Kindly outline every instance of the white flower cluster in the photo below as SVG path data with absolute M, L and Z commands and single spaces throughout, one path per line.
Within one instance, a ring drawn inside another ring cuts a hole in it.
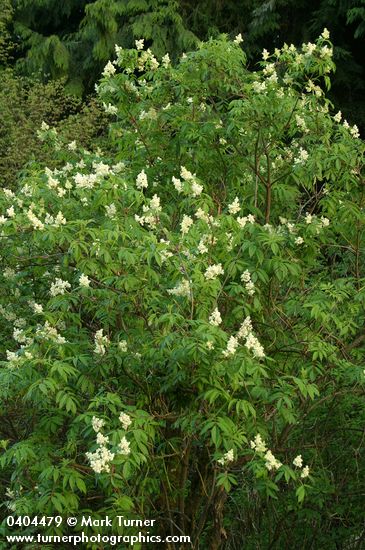
M 184 190 L 183 189 L 182 183 L 180 179 L 175 177 L 176 176 L 172 176 L 172 182 L 176 190 L 180 193 Z
M 109 338 L 105 335 L 103 335 L 103 329 L 99 329 L 95 334 L 94 339 L 95 347 L 93 352 L 100 355 L 104 355 L 106 351 L 106 347 L 110 342 Z
M 94 453 L 86 453 L 86 457 L 88 458 L 91 467 L 96 473 L 109 472 L 110 470 L 110 462 L 112 462 L 116 454 L 112 452 L 105 446 L 109 443 L 109 437 L 102 434 L 101 431 L 105 423 L 102 419 L 93 416 L 92 421 L 92 425 L 93 429 L 96 433 L 96 442 L 98 447 Z M 130 445 L 125 436 L 123 436 L 117 448 L 117 453 L 124 455 L 130 455 Z M 119 418 L 120 421 L 124 430 L 127 430 L 132 422 L 130 416 L 125 413 L 121 412 Z
M 71 284 L 67 281 L 63 281 L 62 279 L 58 278 L 56 278 L 54 282 L 51 285 L 50 291 L 51 296 L 64 295 L 67 289 L 71 288 Z
M 111 205 L 106 205 L 105 208 L 106 212 L 106 216 L 110 218 L 111 219 L 115 219 L 117 211 L 116 207 L 114 203 L 109 204 Z
M 304 53 L 305 56 L 311 56 L 314 52 L 316 49 L 316 44 L 314 44 L 310 42 L 306 43 L 303 43 L 302 45 L 302 49 Z
M 4 308 L 1 304 L 0 307 L 0 314 L 8 321 L 13 322 L 16 318 L 16 314 L 8 308 Z
M 138 39 L 140 40 L 135 40 L 135 45 L 137 50 L 139 51 L 143 50 L 144 46 L 144 39 Z
M 156 58 L 153 54 L 150 48 L 149 47 L 146 51 L 142 51 L 140 56 L 138 60 L 138 69 L 142 72 L 145 68 L 145 66 L 149 67 L 151 70 L 155 70 L 159 67 L 159 63 Z M 136 42 L 136 47 L 138 43 L 138 45 L 137 49 L 142 50 L 144 46 L 144 42 L 142 38 L 141 40 L 137 41 Z
M 95 173 L 91 174 L 85 174 L 77 173 L 73 178 L 78 189 L 93 189 L 98 180 L 98 178 L 96 174 Z
M 265 355 L 263 347 L 255 336 L 251 333 L 247 336 L 245 347 L 252 352 L 255 358 L 261 358 L 265 357 Z
M 298 455 L 298 456 L 294 458 L 293 463 L 297 468 L 302 468 L 301 477 L 301 478 L 305 478 L 309 476 L 309 467 L 307 466 L 303 467 L 303 460 L 301 455 Z
M 119 417 L 119 421 L 120 421 L 122 425 L 124 430 L 127 430 L 130 425 L 131 425 L 132 421 L 131 417 L 127 414 L 123 412 L 121 412 Z
M 22 363 L 24 359 L 31 359 L 34 357 L 33 356 L 26 348 L 28 344 L 27 343 L 20 345 L 20 349 L 15 352 L 10 351 L 6 349 L 6 355 L 8 363 L 8 367 L 12 368 L 13 367 L 18 366 Z M 33 343 L 33 339 L 30 343 L 30 344 Z
M 198 253 L 201 254 L 207 253 L 209 249 L 208 250 L 207 244 L 206 244 L 210 237 L 209 235 L 203 235 L 200 240 L 197 246 Z
M 305 88 L 308 93 L 312 93 L 313 92 L 317 97 L 321 97 L 323 93 L 322 88 L 321 90 L 320 86 L 314 84 L 312 80 L 308 80 L 308 82 L 306 88 Z
M 11 190 L 6 188 L 3 188 L 2 190 L 6 197 L 6 198 L 11 199 L 13 199 L 15 197 L 15 193 Z
M 128 441 L 125 436 L 123 436 L 118 446 L 118 450 L 119 454 L 125 455 L 129 455 L 130 453 L 130 445 Z
M 108 62 L 105 66 L 103 71 L 102 74 L 104 77 L 108 78 L 115 74 L 116 70 L 115 66 L 111 63 L 113 62 L 108 61 Z
M 333 49 L 325 45 L 320 48 L 319 56 L 324 59 L 326 58 L 328 59 L 332 58 L 333 54 Z
M 12 268 L 8 267 L 6 267 L 3 272 L 3 277 L 7 279 L 11 279 L 15 277 L 16 273 Z
M 241 228 L 244 228 L 247 223 L 254 224 L 255 222 L 255 218 L 253 215 L 249 214 L 248 216 L 242 217 L 238 217 L 237 220 L 238 223 Z
M 92 427 L 93 429 L 96 433 L 100 432 L 101 428 L 104 426 L 105 422 L 103 419 L 100 419 L 94 416 L 93 415 L 92 422 Z
M 271 450 L 267 449 L 265 441 L 261 438 L 260 434 L 257 434 L 254 439 L 250 441 L 250 447 L 256 452 L 262 454 L 265 461 L 265 466 L 269 472 L 270 471 L 279 469 L 283 465 L 280 461 L 276 459 Z M 303 467 L 303 462 L 302 457 L 303 456 L 299 455 L 294 458 L 293 463 L 297 468 L 303 468 L 301 474 L 301 478 L 305 478 L 309 476 L 309 467 L 307 466 Z
M 351 128 L 350 129 L 350 134 L 356 139 L 360 137 L 360 133 L 357 125 L 355 125 Z
M 216 227 L 218 227 L 220 224 L 219 220 L 216 219 L 212 216 L 207 214 L 202 208 L 198 208 L 196 212 L 195 213 L 196 218 L 205 222 L 206 223 Z M 216 243 L 211 243 L 214 244 Z
M 50 170 L 47 166 L 45 169 L 45 173 L 47 177 L 47 184 L 49 189 L 57 189 L 60 183 L 58 179 L 54 177 L 54 176 L 58 174 L 58 172 Z
M 184 215 L 181 224 L 181 233 L 184 235 L 188 233 L 190 229 L 193 224 L 194 223 L 192 218 L 190 216 Z
M 136 181 L 136 185 L 137 189 L 141 190 L 148 187 L 148 179 L 146 174 L 144 170 L 142 170 L 137 176 Z
M 20 189 L 20 192 L 27 197 L 31 197 L 33 194 L 33 190 L 31 186 L 27 183 Z
M 166 68 L 167 68 L 171 65 L 171 61 L 169 55 L 169 53 L 166 53 L 162 58 L 161 62 L 163 67 Z
M 43 326 L 38 326 L 36 330 L 36 336 L 51 340 L 56 343 L 58 344 L 62 344 L 66 343 L 66 339 L 59 334 L 56 328 L 51 326 L 48 321 L 46 321 Z
M 191 293 L 191 291 L 190 282 L 185 279 L 179 283 L 176 287 L 167 290 L 167 293 L 171 295 L 179 296 L 183 296 L 190 297 Z
M 90 285 L 90 281 L 89 277 L 84 274 L 81 274 L 79 278 L 79 283 L 81 287 L 89 287 Z
M 257 452 L 262 453 L 266 452 L 267 449 L 265 441 L 262 438 L 260 434 L 257 434 L 254 439 L 250 441 L 250 447 Z
M 274 457 L 273 453 L 269 450 L 265 453 L 264 457 L 265 459 L 265 464 L 266 468 L 270 471 L 275 469 L 279 469 L 282 465 L 282 463 Z
M 214 264 L 208 267 L 205 272 L 204 275 L 207 280 L 212 280 L 216 279 L 219 275 L 223 275 L 224 274 L 224 270 L 221 263 L 217 264 Z
M 165 239 L 160 239 L 160 243 L 166 247 L 161 250 L 160 249 L 161 262 L 163 263 L 173 256 L 173 251 L 172 253 L 169 249 L 168 251 L 168 246 L 170 245 L 170 241 L 166 241 Z
M 267 449 L 265 441 L 261 438 L 260 434 L 257 434 L 254 439 L 250 441 L 250 447 L 256 452 L 261 454 L 265 453 L 264 455 L 266 468 L 270 471 L 274 469 L 279 469 L 282 465 L 282 463 L 276 459 L 271 451 Z
M 270 82 L 277 82 L 278 78 L 275 68 L 275 64 L 273 63 L 268 63 L 263 69 L 263 73 L 267 78 L 268 76 L 267 81 Z
M 160 199 L 155 193 L 150 201 L 149 205 L 143 205 L 143 209 L 144 215 L 142 216 L 135 214 L 135 220 L 143 226 L 144 225 L 148 226 L 150 229 L 154 229 L 159 221 L 159 214 L 162 210 L 160 203 Z
M 193 174 L 183 166 L 181 166 L 180 173 L 180 177 L 187 183 L 189 188 L 188 190 L 194 198 L 200 195 L 203 190 L 203 186 L 198 183 L 195 174 Z M 183 185 L 181 181 L 177 178 L 173 177 L 172 180 L 176 189 L 180 192 L 183 191 Z
M 109 439 L 101 433 L 101 429 L 104 425 L 104 420 L 98 418 L 94 416 L 92 419 L 92 426 L 97 435 L 96 438 L 97 444 L 99 445 L 94 453 L 88 452 L 86 454 L 91 466 L 95 473 L 110 472 L 110 463 L 114 458 L 115 454 L 109 451 L 105 444 L 108 443 Z
M 20 366 L 21 358 L 21 357 L 17 352 L 13 352 L 8 350 L 6 350 L 6 356 L 8 364 L 8 368 L 14 368 Z
M 254 81 L 252 84 L 252 88 L 255 93 L 261 93 L 265 91 L 266 89 L 266 82 L 264 82 Z
M 234 201 L 228 205 L 228 209 L 229 213 L 233 215 L 237 214 L 240 210 L 241 208 L 238 197 L 235 197 Z
M 110 103 L 107 104 L 103 102 L 103 106 L 105 113 L 112 115 L 116 115 L 118 112 L 118 108 Z
M 258 340 L 254 335 L 252 331 L 253 330 L 252 323 L 250 316 L 247 316 L 243 322 L 237 334 L 237 339 L 246 339 L 245 346 L 250 352 L 251 350 L 254 356 L 259 359 L 265 357 L 265 355 L 263 347 Z
M 15 217 L 15 211 L 14 206 L 12 206 L 10 207 L 6 210 L 6 212 L 9 218 Z
M 243 42 L 243 38 L 241 33 L 239 33 L 235 38 L 233 41 L 234 43 L 238 45 Z
M 311 224 L 315 222 L 316 224 L 316 229 L 318 234 L 321 229 L 322 229 L 329 226 L 331 224 L 330 223 L 329 219 L 323 216 L 318 220 L 316 216 L 311 214 L 307 212 L 305 216 L 305 221 L 307 225 Z
M 250 296 L 254 295 L 255 291 L 254 283 L 253 283 L 251 279 L 251 275 L 249 271 L 247 270 L 246 270 L 242 273 L 241 277 L 241 281 L 245 283 L 245 287 L 247 291 Z
M 220 313 L 217 307 L 215 309 L 209 317 L 209 323 L 214 326 L 219 326 L 222 322 L 221 314 Z
M 42 121 L 40 130 L 39 131 L 38 129 L 36 133 L 38 138 L 42 141 L 46 140 L 47 134 L 52 136 L 55 137 L 57 136 L 57 130 L 54 128 L 50 128 L 50 127 L 46 122 Z
M 14 327 L 13 332 L 13 337 L 15 341 L 26 346 L 30 346 L 33 342 L 33 338 L 27 337 L 24 333 L 22 329 Z
M 158 115 L 157 116 L 157 111 L 152 106 L 147 112 L 144 110 L 141 111 L 139 115 L 139 120 L 156 120 Z
M 61 226 L 66 224 L 66 220 L 61 211 L 59 211 L 55 218 L 51 215 L 47 213 L 45 217 L 45 224 L 50 225 L 57 228 Z
M 342 112 L 340 111 L 338 111 L 336 115 L 333 116 L 334 121 L 338 123 L 340 123 L 340 122 L 342 118 Z
M 34 229 L 40 230 L 44 230 L 45 227 L 43 223 L 34 213 L 31 207 L 30 207 L 27 213 L 27 217 L 33 226 Z
M 41 314 L 43 311 L 43 307 L 42 305 L 37 303 L 33 301 L 29 301 L 28 304 L 31 308 L 35 314 Z
M 279 220 L 281 224 L 286 226 L 289 232 L 290 233 L 294 233 L 296 230 L 295 225 L 287 220 L 287 219 L 283 217 L 279 217 Z
M 235 354 L 239 344 L 239 342 L 237 338 L 231 335 L 227 343 L 227 347 L 226 350 L 223 351 L 223 355 L 224 357 L 228 357 L 233 355 Z
M 229 451 L 224 454 L 221 458 L 217 460 L 218 463 L 224 466 L 229 463 L 234 461 L 234 453 L 233 449 L 230 449 Z
M 309 156 L 308 152 L 304 149 L 301 146 L 298 153 L 298 156 L 294 158 L 294 163 L 295 165 L 299 165 L 303 164 L 308 160 Z

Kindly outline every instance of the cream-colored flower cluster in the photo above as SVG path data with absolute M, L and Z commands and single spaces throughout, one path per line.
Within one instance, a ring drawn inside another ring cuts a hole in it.
M 39 325 L 36 330 L 36 336 L 40 338 L 43 338 L 47 340 L 50 340 L 58 344 L 64 344 L 66 343 L 66 339 L 58 333 L 57 329 L 53 326 L 47 321 L 45 321 L 44 325 Z
M 176 287 L 167 290 L 167 293 L 171 295 L 180 296 L 190 297 L 191 293 L 191 286 L 189 281 L 185 279 L 184 278 Z
M 234 461 L 234 453 L 233 449 L 231 449 L 225 453 L 221 458 L 217 460 L 218 464 L 225 466 L 230 463 Z
M 143 213 L 142 217 L 135 213 L 135 219 L 141 226 L 147 226 L 150 230 L 155 229 L 159 221 L 159 216 L 162 210 L 160 202 L 160 198 L 155 194 L 154 194 L 148 205 L 143 205 L 142 209 Z
M 67 290 L 71 288 L 71 284 L 67 281 L 65 281 L 59 278 L 56 278 L 54 282 L 51 285 L 50 291 L 51 296 L 64 295 Z
M 250 445 L 251 449 L 260 455 L 265 459 L 265 466 L 268 471 L 277 470 L 283 465 L 280 461 L 276 459 L 271 450 L 267 448 L 266 442 L 262 438 L 260 434 L 257 434 L 254 439 L 250 441 Z M 302 457 L 303 456 L 299 455 L 294 458 L 293 463 L 297 468 L 303 468 L 303 462 Z M 300 477 L 305 478 L 309 476 L 309 467 L 305 466 L 302 470 Z
M 214 264 L 209 266 L 206 270 L 204 274 L 205 278 L 208 280 L 212 280 L 216 279 L 219 275 L 223 275 L 224 274 L 224 270 L 221 263 L 217 264 Z
M 222 320 L 221 315 L 217 307 L 215 310 L 213 311 L 209 317 L 209 323 L 214 326 L 219 326 L 222 322 Z
M 237 334 L 237 339 L 245 339 L 245 347 L 253 353 L 254 357 L 261 359 L 261 358 L 265 357 L 264 349 L 257 338 L 254 336 L 253 331 L 252 322 L 250 316 L 247 316 L 243 322 Z
M 181 165 L 180 170 L 180 178 L 176 178 L 175 176 L 172 176 L 172 182 L 176 190 L 180 193 L 184 193 L 193 197 L 194 198 L 198 197 L 203 192 L 203 186 L 199 183 L 197 179 L 196 174 L 191 173 L 188 169 Z
M 94 339 L 95 346 L 94 349 L 94 353 L 98 354 L 99 355 L 104 355 L 106 352 L 106 346 L 110 344 L 110 340 L 107 336 L 103 334 L 103 329 L 99 329 L 95 334 Z
M 241 281 L 245 283 L 245 287 L 247 292 L 250 296 L 254 295 L 255 291 L 255 287 L 254 284 L 251 279 L 251 275 L 249 271 L 247 270 L 246 270 L 242 273 L 241 277 Z
M 301 478 L 305 478 L 309 476 L 309 466 L 304 466 L 303 468 L 303 460 L 301 455 L 298 455 L 298 456 L 294 458 L 293 463 L 297 468 L 302 468 L 301 477 Z
M 94 472 L 99 474 L 104 472 L 109 473 L 110 471 L 110 463 L 114 460 L 116 453 L 111 451 L 107 446 L 109 443 L 109 437 L 104 435 L 101 431 L 105 424 L 104 420 L 97 417 L 93 416 L 92 421 L 92 425 L 93 429 L 96 433 L 96 442 L 98 446 L 94 452 L 87 452 L 86 455 Z M 125 456 L 129 455 L 131 451 L 129 442 L 124 435 L 117 447 L 117 453 Z M 133 421 L 128 414 L 121 412 L 119 418 L 123 428 L 126 431 Z

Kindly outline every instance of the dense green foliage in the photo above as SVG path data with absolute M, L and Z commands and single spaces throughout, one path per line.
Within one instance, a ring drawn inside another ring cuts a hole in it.
M 2 278 L 0 331 L 4 348 L 0 377 L 3 499 L 13 513 L 35 515 L 126 515 L 158 519 L 157 534 L 190 534 L 194 549 L 355 548 L 363 533 L 361 479 L 365 470 L 363 433 L 365 282 L 364 146 L 355 127 L 331 110 L 324 93 L 333 65 L 331 44 L 325 31 L 315 44 L 304 44 L 300 52 L 290 45 L 266 55 L 259 72 L 249 71 L 239 38 L 211 40 L 171 65 L 168 55 L 157 60 L 151 50 L 116 48 L 117 61 L 106 65 L 97 92 L 111 118 L 110 133 L 102 150 L 86 151 L 44 124 L 38 135 L 52 148 L 56 168 L 29 167 L 14 191 L 5 188 L 1 195 Z M 127 535 L 131 530 L 114 529 L 113 533 Z M 19 533 L 40 531 L 31 527 Z M 55 533 L 53 526 L 42 532 Z
M 53 150 L 41 143 L 37 137 L 37 133 L 43 121 L 56 127 L 71 141 L 75 140 L 84 147 L 96 146 L 99 140 L 101 145 L 108 121 L 105 114 L 99 103 L 94 99 L 90 99 L 83 102 L 80 98 L 66 94 L 63 81 L 51 81 L 44 84 L 34 79 L 23 77 L 16 77 L 11 69 L 0 70 L 0 90 L 0 187 L 14 187 L 18 172 L 25 169 L 28 162 L 36 160 L 40 164 L 44 163 L 53 166 L 55 162 Z

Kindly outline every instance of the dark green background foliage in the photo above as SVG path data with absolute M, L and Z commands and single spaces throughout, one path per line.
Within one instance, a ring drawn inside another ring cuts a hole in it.
M 15 43 L 14 54 L 16 68 L 23 73 L 38 73 L 41 78 L 67 76 L 67 88 L 76 93 L 91 89 L 105 63 L 113 53 L 115 43 L 130 48 L 135 38 L 145 37 L 152 44 L 156 55 L 168 51 L 174 58 L 182 52 L 195 46 L 199 38 L 203 40 L 223 32 L 232 36 L 240 32 L 244 35 L 246 51 L 252 63 L 256 62 L 263 48 L 281 47 L 284 42 L 300 45 L 303 41 L 313 40 L 325 26 L 331 31 L 331 38 L 335 45 L 335 59 L 337 66 L 337 73 L 333 80 L 333 98 L 343 109 L 349 118 L 363 125 L 365 120 L 365 110 L 363 98 L 364 86 L 364 67 L 363 42 L 365 31 L 365 0 L 322 0 L 315 2 L 304 0 L 180 0 L 96 0 L 92 2 L 85 0 L 13 0 L 1 0 L 4 23 L 11 42 Z

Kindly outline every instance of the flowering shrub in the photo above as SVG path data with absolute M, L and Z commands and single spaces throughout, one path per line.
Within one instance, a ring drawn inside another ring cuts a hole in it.
M 316 437 L 323 428 L 323 408 L 339 395 L 354 397 L 363 391 L 364 313 L 364 182 L 362 174 L 363 145 L 357 130 L 332 111 L 321 86 L 329 86 L 332 49 L 326 31 L 315 44 L 304 44 L 300 52 L 286 45 L 272 55 L 264 50 L 261 70 L 248 72 L 238 36 L 233 43 L 224 38 L 206 43 L 172 67 L 168 55 L 159 61 L 140 39 L 132 51 L 116 47 L 116 60 L 107 64 L 97 90 L 111 118 L 110 151 L 86 151 L 62 142 L 55 131 L 44 125 L 38 135 L 53 144 L 63 166 L 55 170 L 35 168 L 32 175 L 20 181 L 17 193 L 4 189 L 1 195 L 2 280 L 1 331 L 4 348 L 0 383 L 4 409 L 1 466 L 5 471 L 8 507 L 18 514 L 80 514 L 91 510 L 98 516 L 125 512 L 159 519 L 159 532 L 191 534 L 194 547 L 219 548 L 226 535 L 224 513 L 242 491 L 262 500 L 288 495 L 291 510 L 300 510 L 303 502 L 331 491 L 330 463 Z M 318 418 L 318 427 L 306 430 Z

